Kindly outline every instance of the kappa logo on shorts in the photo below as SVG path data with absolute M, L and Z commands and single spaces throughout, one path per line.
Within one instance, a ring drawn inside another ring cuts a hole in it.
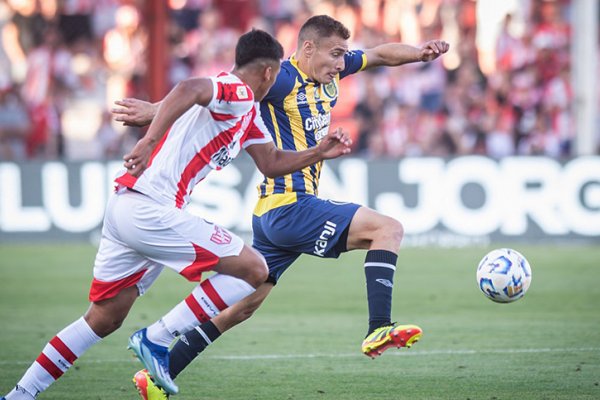
M 323 231 L 321 233 L 319 237 L 315 242 L 313 254 L 321 257 L 325 257 L 325 251 L 327 247 L 329 239 L 335 234 L 337 225 L 331 221 L 328 220 L 323 227 Z
M 219 245 L 230 244 L 232 239 L 232 237 L 230 233 L 216 225 L 214 227 L 215 230 L 211 236 L 210 241 L 211 241 Z

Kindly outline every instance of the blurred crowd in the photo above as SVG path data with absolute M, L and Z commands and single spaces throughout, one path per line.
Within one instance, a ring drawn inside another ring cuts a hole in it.
M 566 157 L 574 155 L 572 145 L 575 134 L 570 66 L 571 0 L 513 0 L 345 0 L 165 0 L 169 7 L 167 88 L 190 76 L 203 76 L 231 70 L 237 36 L 254 26 L 274 33 L 284 46 L 287 57 L 294 52 L 298 29 L 311 14 L 328 14 L 343 22 L 352 31 L 351 48 L 369 48 L 391 40 L 416 45 L 439 37 L 451 43 L 451 51 L 435 63 L 414 63 L 398 68 L 381 68 L 354 75 L 343 80 L 340 98 L 333 114 L 333 127 L 342 126 L 355 138 L 355 152 L 366 157 L 443 156 L 482 154 L 497 158 L 515 154 Z M 0 160 L 47 159 L 119 159 L 143 133 L 142 129 L 121 127 L 111 119 L 110 110 L 114 101 L 127 96 L 149 99 L 147 87 L 149 42 L 147 0 L 0 0 Z

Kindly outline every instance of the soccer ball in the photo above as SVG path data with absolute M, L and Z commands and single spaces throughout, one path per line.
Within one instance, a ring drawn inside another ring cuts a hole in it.
M 483 257 L 478 266 L 477 271 L 477 284 L 485 296 L 495 302 L 502 303 L 508 303 L 513 302 L 523 297 L 527 291 L 530 285 L 532 277 L 531 267 L 525 257 L 515 250 L 507 248 L 502 248 L 493 250 Z

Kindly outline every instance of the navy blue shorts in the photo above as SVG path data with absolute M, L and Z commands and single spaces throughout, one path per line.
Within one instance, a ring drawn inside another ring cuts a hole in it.
M 361 206 L 353 203 L 344 203 L 320 199 L 314 196 L 298 194 L 296 202 L 274 208 L 259 216 L 253 215 L 253 247 L 259 251 L 265 258 L 269 268 L 269 282 L 275 283 L 287 268 L 302 254 L 306 254 L 326 258 L 337 258 L 342 253 L 346 251 L 348 231 L 351 222 L 356 212 Z

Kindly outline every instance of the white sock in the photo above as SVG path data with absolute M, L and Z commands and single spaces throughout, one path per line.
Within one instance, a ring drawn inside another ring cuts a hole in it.
M 83 317 L 82 317 L 58 333 L 44 348 L 38 357 L 25 373 L 17 385 L 16 389 L 22 388 L 34 397 L 45 390 L 56 380 L 61 377 L 82 354 L 91 346 L 101 340 L 89 326 Z M 21 399 L 27 397 L 11 397 L 10 393 L 6 400 L 13 399 Z M 20 391 L 14 389 L 11 393 Z
M 227 275 L 219 274 L 215 274 L 198 285 L 187 298 L 176 306 L 163 317 L 161 321 L 165 331 L 175 337 L 181 334 L 189 331 L 195 327 L 213 318 L 226 308 L 253 293 L 256 289 L 243 280 Z M 160 324 L 158 322 L 153 325 Z
M 165 347 L 169 347 L 172 341 L 177 337 L 167 329 L 162 319 L 161 319 L 148 327 L 146 334 L 148 339 L 152 342 L 160 345 Z
M 34 396 L 29 393 L 23 388 L 17 385 L 12 391 L 5 396 L 5 400 L 34 400 L 35 398 Z

